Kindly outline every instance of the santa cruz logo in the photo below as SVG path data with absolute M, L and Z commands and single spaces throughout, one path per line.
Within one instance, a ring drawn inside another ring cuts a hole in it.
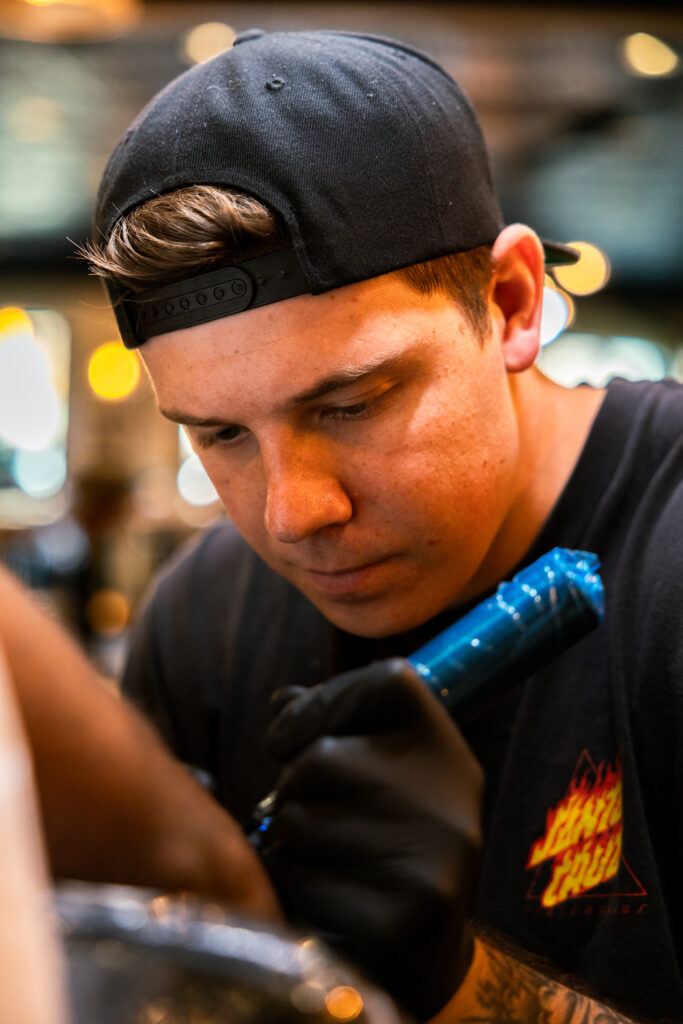
M 556 805 L 548 810 L 544 832 L 531 846 L 526 868 L 537 870 L 528 896 L 537 896 L 540 878 L 540 905 L 549 910 L 571 899 L 578 897 L 615 878 L 623 864 L 630 878 L 627 895 L 645 895 L 644 890 L 624 861 L 622 854 L 623 819 L 622 810 L 622 774 L 618 761 L 615 768 L 604 761 L 596 767 L 585 750 L 577 765 L 566 794 Z M 541 870 L 543 865 L 549 865 L 549 869 Z

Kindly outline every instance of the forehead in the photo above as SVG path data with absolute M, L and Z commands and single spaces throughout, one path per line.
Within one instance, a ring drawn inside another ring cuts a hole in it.
M 461 320 L 454 304 L 444 295 L 422 296 L 398 274 L 390 274 L 319 295 L 303 295 L 267 306 L 150 339 L 140 350 L 152 378 L 161 407 L 175 406 L 198 415 L 206 415 L 207 406 L 228 400 L 239 405 L 250 399 L 281 401 L 302 390 L 314 386 L 319 379 L 354 364 L 362 365 L 392 358 L 405 347 L 435 332 L 443 319 Z

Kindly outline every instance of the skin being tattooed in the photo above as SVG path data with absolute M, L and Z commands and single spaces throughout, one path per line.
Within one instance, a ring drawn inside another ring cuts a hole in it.
M 477 939 L 473 964 L 456 996 L 430 1024 L 637 1024 L 628 1018 L 588 996 L 567 987 L 560 982 L 521 962 L 515 958 Z

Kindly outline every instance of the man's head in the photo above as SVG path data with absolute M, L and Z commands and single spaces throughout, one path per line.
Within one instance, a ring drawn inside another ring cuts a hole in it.
M 488 156 L 476 116 L 457 84 L 432 60 L 405 45 L 373 37 L 331 32 L 247 33 L 238 38 L 232 49 L 180 76 L 150 102 L 119 142 L 104 173 L 96 210 L 96 243 L 106 245 L 116 231 L 128 231 L 129 215 L 147 201 L 196 185 L 210 185 L 233 191 L 244 205 L 257 201 L 276 217 L 275 247 L 288 254 L 208 281 L 194 278 L 184 288 L 148 293 L 128 304 L 125 287 L 111 289 L 124 341 L 133 346 L 150 336 L 307 292 L 316 294 L 406 267 L 493 244 L 504 222 L 495 196 Z M 233 264 L 249 258 L 238 233 L 229 247 L 205 248 L 206 264 L 223 257 Z M 137 283 L 154 280 L 153 265 Z M 157 281 L 167 282 L 162 265 Z
M 353 632 L 380 636 L 411 627 L 489 580 L 491 555 L 520 509 L 524 456 L 515 391 L 507 376 L 533 363 L 538 337 L 543 258 L 539 242 L 527 228 L 504 229 L 476 116 L 455 83 L 431 60 L 396 42 L 334 33 L 248 34 L 231 51 L 184 74 L 155 98 L 121 140 L 105 172 L 97 209 L 98 246 L 92 260 L 108 281 L 125 342 L 141 348 L 163 411 L 186 426 L 233 520 L 258 553 L 305 592 L 329 618 Z

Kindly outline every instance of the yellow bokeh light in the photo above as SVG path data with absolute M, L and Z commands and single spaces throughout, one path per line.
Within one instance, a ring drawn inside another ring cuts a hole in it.
M 232 47 L 237 33 L 231 26 L 220 22 L 209 22 L 198 25 L 189 31 L 183 40 L 183 50 L 185 58 L 192 63 L 201 63 Z
M 576 295 L 589 295 L 599 290 L 609 281 L 610 271 L 609 261 L 605 255 L 598 247 L 586 242 L 573 241 L 568 244 L 579 251 L 580 257 L 576 264 L 568 266 L 561 266 L 554 268 L 553 273 L 556 280 L 563 289 Z
M 361 1012 L 363 1008 L 363 1000 L 359 992 L 351 986 L 338 986 L 329 992 L 325 999 L 325 1005 L 329 1014 L 337 1020 L 345 1022 L 354 1020 Z
M 142 0 L 10 0 L 0 4 L 2 12 L 2 33 L 12 38 L 51 43 L 106 39 L 114 37 L 131 30 L 142 16 L 143 11 Z
M 678 67 L 679 59 L 674 50 L 661 40 L 647 33 L 639 32 L 626 37 L 622 43 L 622 57 L 628 71 L 639 76 L 654 77 L 670 75 Z
M 33 336 L 33 324 L 28 314 L 25 310 L 18 307 L 5 307 L 0 309 L 0 343 L 10 337 L 21 334 Z
M 99 346 L 91 356 L 88 367 L 88 379 L 93 392 L 100 398 L 107 401 L 120 401 L 129 396 L 136 386 L 140 375 L 139 363 L 136 355 L 124 347 L 121 342 L 110 342 Z

